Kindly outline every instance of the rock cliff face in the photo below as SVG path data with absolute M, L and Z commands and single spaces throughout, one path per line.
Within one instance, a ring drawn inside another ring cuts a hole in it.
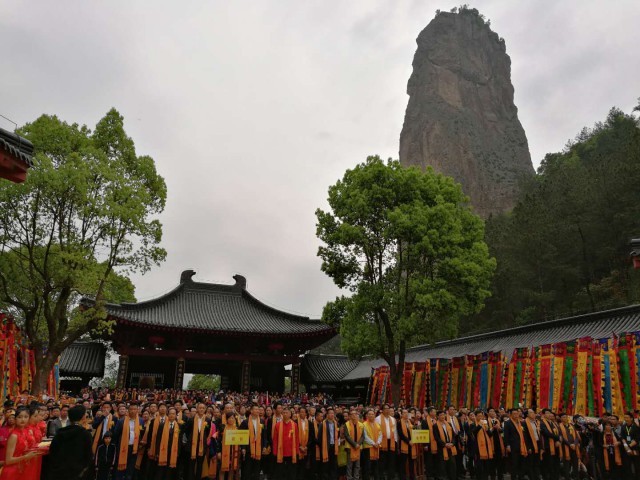
M 534 173 L 525 133 L 517 115 L 517 109 L 514 103 L 514 91 L 510 78 L 510 58 L 506 53 L 505 43 L 475 11 L 464 10 L 459 13 L 439 13 L 417 37 L 418 47 L 413 60 L 413 72 L 409 80 L 407 91 L 409 99 L 400 140 L 400 162 L 406 166 L 414 165 L 424 168 L 429 164 L 437 171 L 453 177 L 462 184 L 463 190 L 470 197 L 473 210 L 485 218 L 491 214 L 511 209 L 516 203 L 520 178 Z

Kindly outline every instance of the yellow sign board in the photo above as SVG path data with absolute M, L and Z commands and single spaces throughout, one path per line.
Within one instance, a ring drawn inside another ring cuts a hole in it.
M 224 436 L 224 441 L 226 445 L 249 445 L 249 430 L 233 430 L 225 429 L 224 433 L 225 437 Z
M 429 443 L 430 441 L 429 432 L 430 434 L 429 430 L 417 430 L 413 429 L 412 432 L 411 439 L 412 443 L 416 444 L 420 444 Z

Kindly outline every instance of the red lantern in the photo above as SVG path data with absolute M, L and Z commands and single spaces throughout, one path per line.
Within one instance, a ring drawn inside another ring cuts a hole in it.
M 163 337 L 159 336 L 150 336 L 148 340 L 151 345 L 157 348 L 162 345 L 164 344 L 165 340 Z
M 636 256 L 632 257 L 634 269 L 640 269 L 640 257 Z
M 284 349 L 284 345 L 281 343 L 271 343 L 267 346 L 270 351 L 275 352 L 280 351 Z

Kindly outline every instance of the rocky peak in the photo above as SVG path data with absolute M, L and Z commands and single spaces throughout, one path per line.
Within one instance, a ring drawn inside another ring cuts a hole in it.
M 437 171 L 455 178 L 470 198 L 473 209 L 483 217 L 512 209 L 517 200 L 519 182 L 523 176 L 529 176 L 534 173 L 525 133 L 517 115 L 510 75 L 511 60 L 506 51 L 505 43 L 475 9 L 463 8 L 456 13 L 439 12 L 417 38 L 417 49 L 413 62 L 413 72 L 409 80 L 407 90 L 409 99 L 400 140 L 400 162 L 406 166 L 414 165 L 424 168 L 429 165 Z

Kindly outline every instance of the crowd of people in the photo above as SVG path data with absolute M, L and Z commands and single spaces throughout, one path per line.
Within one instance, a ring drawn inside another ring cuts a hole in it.
M 206 478 L 224 480 L 336 480 L 345 478 L 349 480 L 493 479 L 564 480 L 586 478 L 607 480 L 640 479 L 640 412 L 628 412 L 622 419 L 608 413 L 597 419 L 572 416 L 546 409 L 510 409 L 466 410 L 450 406 L 446 409 L 381 406 L 337 405 L 329 395 L 318 394 L 284 395 L 165 390 L 150 391 L 86 389 L 78 397 L 62 396 L 58 399 L 32 399 L 26 391 L 18 398 L 5 402 L 0 423 L 0 480 L 36 480 L 40 475 L 37 445 L 46 437 L 53 437 L 41 477 L 53 480 L 190 480 Z M 242 431 L 247 431 L 239 445 L 230 439 Z M 419 444 L 413 430 L 423 430 Z

